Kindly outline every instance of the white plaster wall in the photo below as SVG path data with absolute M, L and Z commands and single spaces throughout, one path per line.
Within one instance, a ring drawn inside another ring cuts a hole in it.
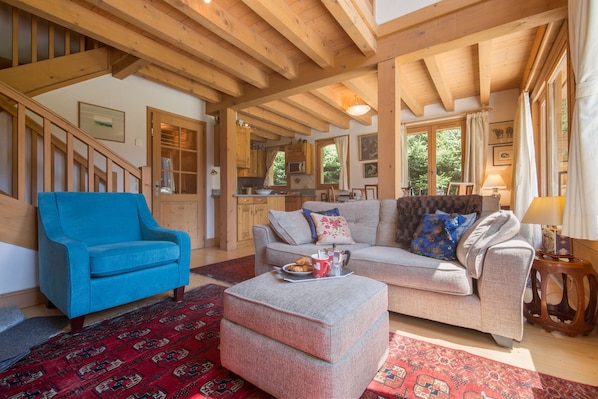
M 38 286 L 37 255 L 37 251 L 32 250 L 6 243 L 0 241 L 0 295 L 7 293 L 33 288 Z

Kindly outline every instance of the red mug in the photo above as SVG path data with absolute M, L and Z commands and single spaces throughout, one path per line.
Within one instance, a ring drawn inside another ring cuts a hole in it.
M 327 254 L 320 258 L 318 254 L 314 254 L 311 256 L 312 260 L 313 275 L 317 278 L 326 277 L 330 270 L 330 263 Z

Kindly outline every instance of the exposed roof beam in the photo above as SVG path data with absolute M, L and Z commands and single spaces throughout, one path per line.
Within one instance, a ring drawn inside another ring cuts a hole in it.
M 259 107 L 250 107 L 239 111 L 264 121 L 278 126 L 289 131 L 288 135 L 280 132 L 280 136 L 294 137 L 296 133 L 304 135 L 311 135 L 311 128 L 303 124 L 296 122 L 278 114 Z
M 478 44 L 478 57 L 480 96 L 480 102 L 482 106 L 488 106 L 490 101 L 491 81 L 491 53 L 492 43 L 490 39 L 486 41 L 483 41 Z
M 119 50 L 113 49 L 110 53 L 110 57 L 112 76 L 116 78 L 121 80 L 127 77 L 136 73 L 140 69 L 150 64 L 150 62 L 128 54 L 124 53 Z
M 295 132 L 285 129 L 277 125 L 275 125 L 254 117 L 247 113 L 240 112 L 237 114 L 242 115 L 244 121 L 249 124 L 253 128 L 255 128 L 267 134 L 262 134 L 262 136 L 273 140 L 279 140 L 283 137 L 287 137 L 291 138 L 295 137 Z
M 350 126 L 349 121 L 350 119 L 347 114 L 335 109 L 311 94 L 297 94 L 289 97 L 283 100 L 298 108 L 313 115 L 314 116 L 343 129 L 348 129 Z
M 283 101 L 272 101 L 261 105 L 261 107 L 304 125 L 309 126 L 310 128 L 325 132 L 329 132 L 329 124 L 322 120 Z
M 452 112 L 455 108 L 453 95 L 448 85 L 444 70 L 437 60 L 436 56 L 432 56 L 424 58 L 424 62 L 442 102 L 444 107 L 447 112 Z
M 222 97 L 220 92 L 181 75 L 162 68 L 155 65 L 149 65 L 137 71 L 137 75 L 153 81 L 173 88 L 210 102 L 220 102 Z
M 523 76 L 521 85 L 522 91 L 529 91 L 535 82 L 541 69 L 540 65 L 542 65 L 547 56 L 562 25 L 561 21 L 557 22 L 552 22 L 538 29 Z
M 378 96 L 377 94 L 378 90 L 377 81 L 375 84 L 369 83 L 364 81 L 365 78 L 360 77 L 356 78 L 342 81 L 342 84 L 348 88 L 356 94 L 376 111 L 378 108 Z
M 355 116 L 346 114 L 346 110 L 348 103 L 344 97 L 339 93 L 339 91 L 330 86 L 326 86 L 309 92 L 321 100 L 325 102 L 339 110 L 343 112 L 352 119 L 362 124 L 367 126 L 371 125 L 371 114 L 369 113 L 359 116 Z
M 377 37 L 379 31 L 377 23 L 375 19 L 373 7 L 372 2 L 368 0 L 351 0 L 355 8 L 359 13 L 361 17 L 368 27 L 370 31 Z
M 242 94 L 242 85 L 235 79 L 217 69 L 181 53 L 176 50 L 160 44 L 151 38 L 131 30 L 120 24 L 74 2 L 61 0 L 59 7 L 55 2 L 44 0 L 7 0 L 6 3 L 36 15 L 97 40 L 128 53 L 150 61 L 155 64 L 183 75 L 208 85 L 231 96 L 238 96 Z
M 90 0 L 90 2 L 131 24 L 140 27 L 163 40 L 180 48 L 192 55 L 197 57 L 259 88 L 267 87 L 268 81 L 267 74 L 235 53 L 224 48 L 198 32 L 185 26 L 177 20 L 153 6 L 153 2 L 146 0 L 131 1 L 127 0 Z
M 405 104 L 411 111 L 415 116 L 420 117 L 424 115 L 424 107 L 417 99 L 413 89 L 411 88 L 406 79 L 404 73 L 399 73 L 399 80 L 401 87 L 400 91 L 401 99 Z
M 332 50 L 326 46 L 325 42 L 318 34 L 318 33 L 302 22 L 298 15 L 293 12 L 291 8 L 284 3 L 278 0 L 241 0 L 269 24 L 285 37 L 310 58 L 320 66 L 324 68 L 332 66 L 334 61 L 334 55 Z
M 321 0 L 324 5 L 353 41 L 360 51 L 366 56 L 371 56 L 375 54 L 377 46 L 375 37 L 366 24 L 358 11 L 350 0 Z
M 297 67 L 294 61 L 289 58 L 274 46 L 263 39 L 257 34 L 234 17 L 224 9 L 213 2 L 208 4 L 198 0 L 164 0 L 168 3 L 186 15 L 222 38 L 266 65 L 289 80 L 297 77 Z

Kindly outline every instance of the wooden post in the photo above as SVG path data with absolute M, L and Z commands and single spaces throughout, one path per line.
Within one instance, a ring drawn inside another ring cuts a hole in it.
M 236 114 L 234 110 L 228 108 L 220 113 L 220 156 L 221 178 L 220 203 L 219 219 L 215 222 L 220 224 L 220 240 L 219 247 L 223 250 L 233 250 L 237 248 L 237 202 L 235 196 L 237 187 L 236 150 L 237 141 L 236 128 Z
M 401 129 L 401 102 L 398 64 L 395 58 L 378 63 L 378 98 L 379 102 L 378 113 L 378 198 L 397 198 L 401 196 L 401 162 L 402 154 L 400 133 Z

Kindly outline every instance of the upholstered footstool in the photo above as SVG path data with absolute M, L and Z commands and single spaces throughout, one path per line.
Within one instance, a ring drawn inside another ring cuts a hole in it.
M 387 285 L 375 280 L 355 275 L 339 278 L 297 283 L 284 282 L 275 272 L 268 272 L 227 289 L 224 295 L 224 313 L 221 325 L 221 359 L 223 366 L 277 398 L 356 398 L 361 395 L 388 355 L 389 329 L 387 306 Z

